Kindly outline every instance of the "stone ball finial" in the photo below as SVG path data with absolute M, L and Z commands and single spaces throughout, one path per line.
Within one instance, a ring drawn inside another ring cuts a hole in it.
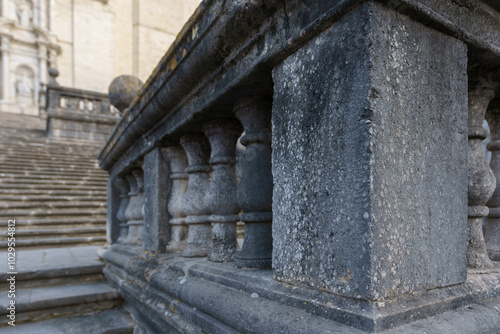
M 56 79 L 59 75 L 59 71 L 55 68 L 51 67 L 48 69 L 49 77 L 50 75 L 49 85 L 52 86 L 59 86 L 59 85 L 56 80 Z
M 130 75 L 123 75 L 114 79 L 111 83 L 108 90 L 108 96 L 111 104 L 119 110 L 122 111 L 128 107 L 140 90 L 143 84 L 142 81 L 135 77 Z

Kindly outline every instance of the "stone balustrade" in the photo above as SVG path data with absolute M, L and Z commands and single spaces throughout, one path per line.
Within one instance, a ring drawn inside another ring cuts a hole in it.
M 111 105 L 107 95 L 102 93 L 60 86 L 55 79 L 58 75 L 58 71 L 51 68 L 49 72 L 52 78 L 47 86 L 46 99 L 47 124 L 48 134 L 51 137 L 96 141 L 104 141 L 110 133 L 114 125 L 118 122 L 120 114 L 119 110 Z
M 496 177 L 500 175 L 497 152 L 500 82 L 500 9 L 486 1 L 474 1 L 471 8 L 422 0 L 398 1 L 316 1 L 306 6 L 303 1 L 289 0 L 264 2 L 247 0 L 232 2 L 204 1 L 144 86 L 131 91 L 120 79 L 110 87 L 110 100 L 124 114 L 99 156 L 101 167 L 109 171 L 108 212 L 111 246 L 104 254 L 106 278 L 118 287 L 127 302 L 127 309 L 145 333 L 174 332 L 247 333 L 412 333 L 422 329 L 429 332 L 492 333 L 500 331 L 500 271 L 499 258 L 500 236 Z M 488 134 L 482 126 L 485 116 L 491 126 L 491 170 L 483 155 L 482 142 Z M 244 240 L 237 238 L 236 223 L 244 222 Z M 489 220 L 485 238 L 482 231 L 482 218 Z M 245 148 L 236 160 L 237 141 Z

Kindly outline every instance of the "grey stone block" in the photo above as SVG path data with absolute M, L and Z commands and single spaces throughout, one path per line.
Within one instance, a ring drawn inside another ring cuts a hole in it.
M 273 224 L 275 278 L 281 281 L 309 285 L 356 298 L 375 299 L 464 282 L 466 278 L 467 188 L 467 111 L 466 48 L 461 42 L 375 4 L 366 4 L 353 11 L 303 47 L 274 70 L 275 92 L 273 106 L 273 175 L 274 179 Z
M 165 251 L 166 246 L 170 239 L 170 228 L 168 224 L 169 215 L 167 211 L 167 201 L 171 185 L 171 181 L 169 177 L 169 166 L 163 148 L 157 148 L 145 156 L 144 161 L 145 196 L 144 211 L 144 220 L 148 222 L 145 226 L 144 249 L 155 251 Z

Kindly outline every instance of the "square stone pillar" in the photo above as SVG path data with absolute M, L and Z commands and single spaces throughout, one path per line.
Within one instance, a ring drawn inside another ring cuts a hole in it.
M 144 157 L 144 159 L 145 204 L 144 220 L 145 228 L 144 242 L 143 247 L 147 250 L 162 252 L 166 251 L 166 246 L 170 239 L 170 229 L 168 223 L 169 217 L 167 209 L 167 203 L 171 185 L 169 166 L 168 161 L 165 156 L 164 149 L 160 148 L 156 148 Z
M 274 243 L 273 264 L 276 280 L 307 285 L 352 297 L 373 300 L 392 297 L 411 292 L 462 283 L 466 280 L 467 218 L 467 52 L 465 44 L 373 2 L 358 7 L 308 43 L 274 69 L 273 134 L 273 235 Z
M 116 242 L 119 236 L 120 230 L 119 226 L 120 222 L 117 218 L 117 213 L 120 205 L 121 199 L 120 197 L 121 193 L 119 188 L 114 179 L 110 178 L 109 177 L 107 185 L 107 213 L 106 218 L 106 235 L 107 243 L 111 244 Z

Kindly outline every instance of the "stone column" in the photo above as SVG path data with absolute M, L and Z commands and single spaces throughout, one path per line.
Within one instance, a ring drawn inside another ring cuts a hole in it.
M 241 251 L 237 257 L 235 263 L 238 267 L 255 268 L 271 268 L 272 262 L 272 201 L 273 181 L 271 167 L 271 114 L 272 104 L 266 97 L 255 96 L 242 99 L 235 106 L 235 115 L 244 127 L 245 135 L 241 138 L 241 142 L 246 148 L 244 155 L 245 168 L 237 192 L 238 204 L 244 213 L 241 218 L 245 225 L 244 243 Z
M 115 180 L 119 188 L 120 192 L 119 199 L 120 197 L 120 202 L 118 210 L 116 214 L 116 218 L 119 223 L 119 234 L 117 242 L 122 244 L 126 242 L 128 234 L 128 228 L 127 219 L 125 215 L 126 210 L 128 206 L 130 199 L 129 193 L 130 189 L 128 182 L 122 178 L 118 177 Z
M 129 203 L 125 212 L 125 216 L 127 220 L 128 230 L 127 238 L 124 243 L 133 245 L 138 244 L 139 238 L 139 228 L 141 215 L 142 205 L 140 202 L 139 193 L 138 183 L 137 178 L 132 174 L 126 175 L 126 179 L 130 186 L 130 191 L 128 194 L 130 198 Z
M 465 282 L 467 274 L 467 48 L 463 43 L 375 3 L 368 2 L 357 7 L 296 51 L 273 70 L 274 90 L 272 118 L 273 222 L 273 264 L 275 279 L 293 284 L 306 285 L 355 298 L 374 300 Z
M 2 102 L 9 102 L 10 98 L 10 42 L 8 37 L 2 37 L 1 40 L 2 46 L 1 44 L 2 60 Z
M 210 182 L 210 168 L 208 161 L 210 154 L 210 147 L 206 137 L 200 134 L 195 134 L 191 135 L 186 135 L 181 138 L 180 143 L 187 155 L 189 165 L 185 170 L 189 175 L 188 186 L 182 201 L 182 209 L 186 215 L 186 222 L 188 225 L 188 238 L 186 247 L 183 252 L 183 256 L 188 257 L 202 257 L 207 255 L 212 247 L 212 230 L 210 218 L 210 213 L 205 203 L 205 195 Z
M 165 148 L 166 159 L 168 160 L 170 169 L 170 175 L 169 177 L 171 181 L 170 193 L 168 201 L 168 212 L 170 216 L 169 224 L 171 229 L 170 238 L 170 242 L 168 243 L 167 250 L 179 250 L 185 248 L 187 241 L 188 231 L 188 227 L 185 220 L 185 215 L 182 209 L 182 201 L 188 185 L 188 175 L 185 171 L 188 165 L 186 155 L 182 147 L 174 146 Z
M 482 141 L 487 137 L 487 130 L 482 127 L 488 105 L 495 95 L 493 88 L 489 86 L 486 82 L 479 77 L 471 76 L 469 80 L 468 109 L 468 207 L 468 239 L 467 264 L 469 268 L 491 268 L 493 264 L 487 255 L 485 243 L 482 228 L 482 218 L 488 216 L 489 211 L 486 204 L 492 195 L 496 187 L 496 182 L 494 174 L 488 165 L 484 156 L 482 145 Z
M 487 220 L 487 226 L 485 238 L 488 257 L 494 261 L 500 261 L 500 177 L 500 100 L 495 100 L 490 103 L 486 115 L 486 119 L 490 127 L 491 141 L 487 146 L 487 149 L 492 152 L 490 166 L 495 176 L 496 182 L 496 189 L 487 204 L 489 208 L 489 214 Z
M 212 236 L 213 246 L 211 251 L 208 256 L 208 260 L 216 262 L 226 262 L 233 261 L 238 251 L 236 224 L 240 219 L 238 214 L 240 209 L 237 203 L 236 194 L 236 176 L 235 172 L 236 156 L 236 146 L 237 140 L 243 131 L 238 121 L 229 119 L 218 119 L 206 123 L 204 127 L 204 132 L 210 143 L 212 152 L 210 162 L 213 171 L 210 185 L 206 194 L 205 201 L 211 214 L 210 219 L 213 224 Z

